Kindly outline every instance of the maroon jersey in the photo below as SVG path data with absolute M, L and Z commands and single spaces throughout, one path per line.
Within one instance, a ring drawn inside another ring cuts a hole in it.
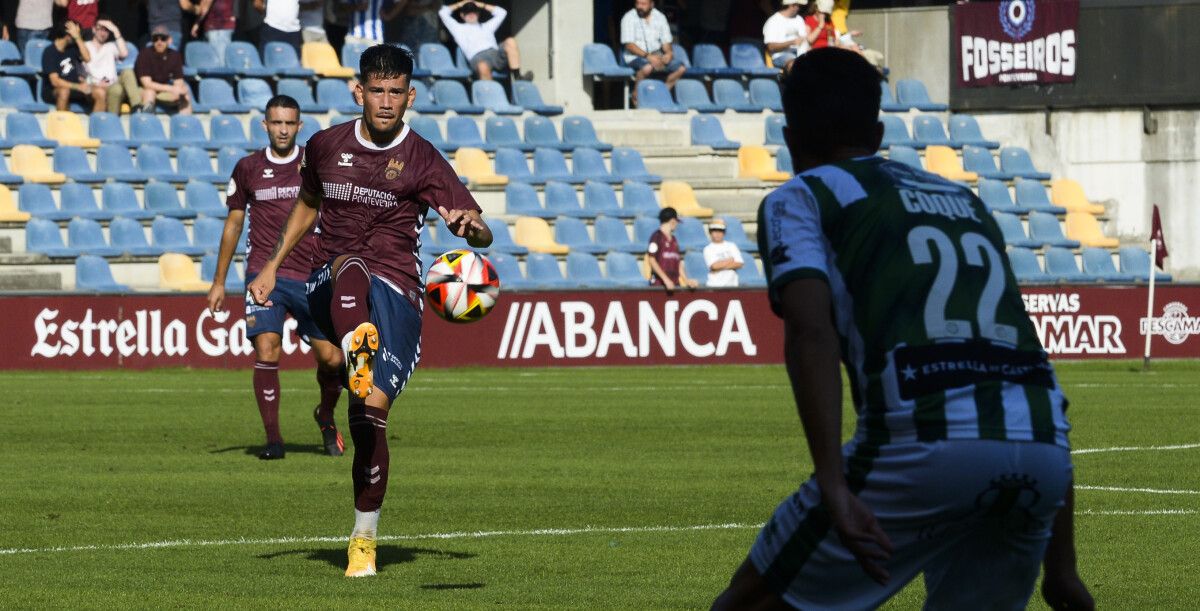
M 286 158 L 277 158 L 267 149 L 263 149 L 239 160 L 235 167 L 226 192 L 226 206 L 232 210 L 245 210 L 249 220 L 249 243 L 246 266 L 247 275 L 257 274 L 270 257 L 299 194 L 301 180 L 299 168 L 303 147 L 298 147 Z M 302 239 L 284 260 L 278 271 L 278 276 L 291 279 L 306 281 L 313 269 L 323 262 L 315 258 L 317 247 L 315 234 L 310 233 Z
M 678 283 L 681 258 L 677 240 L 674 235 L 668 236 L 660 230 L 655 231 L 651 236 L 647 251 L 657 262 L 668 278 L 674 283 Z M 651 273 L 651 284 L 658 285 L 662 283 L 658 275 Z
M 342 255 L 356 255 L 365 260 L 372 275 L 382 278 L 413 301 L 419 301 L 424 285 L 420 255 L 420 234 L 429 207 L 481 211 L 480 207 L 436 148 L 405 125 L 395 140 L 386 147 L 378 147 L 361 135 L 358 118 L 318 132 L 308 141 L 301 170 L 304 191 L 320 196 L 322 201 L 318 232 L 323 261 Z

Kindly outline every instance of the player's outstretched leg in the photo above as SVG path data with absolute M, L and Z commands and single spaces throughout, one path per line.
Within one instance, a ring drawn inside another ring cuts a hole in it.
M 280 389 L 278 370 L 278 362 L 256 360 L 254 367 L 253 384 L 257 403 L 266 433 L 267 447 L 258 455 L 260 459 L 266 460 L 281 459 L 285 457 L 284 447 L 279 425 L 279 415 Z
M 369 316 L 368 297 L 370 286 L 370 277 L 365 261 L 358 257 L 351 256 L 342 260 L 334 275 L 330 311 L 331 321 L 342 348 L 348 373 L 348 387 L 352 395 L 361 399 L 372 393 L 374 357 L 379 345 L 378 333 Z
M 376 571 L 375 564 L 375 543 L 381 506 L 386 492 L 390 460 L 387 438 L 387 426 L 388 408 L 369 405 L 353 399 L 348 411 L 350 431 L 355 447 L 352 470 L 355 504 L 355 523 L 349 546 L 346 576 L 351 577 L 375 575 Z M 387 400 L 381 391 L 373 399 L 380 399 L 386 407 Z

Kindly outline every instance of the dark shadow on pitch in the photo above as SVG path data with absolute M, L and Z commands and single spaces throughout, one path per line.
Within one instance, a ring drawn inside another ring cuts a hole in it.
M 421 589 L 428 590 L 437 590 L 441 591 L 454 590 L 459 590 L 480 589 L 486 587 L 484 583 L 473 582 L 471 583 L 439 584 L 425 584 L 420 586 Z
M 389 565 L 410 563 L 422 556 L 437 559 L 467 559 L 474 558 L 476 554 L 424 548 L 415 548 L 392 545 L 377 545 L 377 566 L 380 570 Z M 284 556 L 301 555 L 309 560 L 327 563 L 340 569 L 344 569 L 347 561 L 347 554 L 345 548 L 323 549 L 289 550 L 259 555 L 258 558 L 268 560 Z M 458 587 L 475 586 L 475 584 L 446 584 Z M 444 589 L 456 589 L 448 587 Z
M 241 451 L 246 455 L 255 457 L 265 449 L 266 445 L 236 445 L 212 450 L 208 450 L 210 454 L 220 454 Z M 302 444 L 284 443 L 285 454 L 327 454 L 322 446 L 314 444 Z

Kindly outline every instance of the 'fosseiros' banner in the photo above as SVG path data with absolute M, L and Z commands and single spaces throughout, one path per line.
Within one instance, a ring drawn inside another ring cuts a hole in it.
M 1005 85 L 1067 83 L 1074 81 L 1077 70 L 1077 56 L 1079 9 L 1079 0 L 1003 0 L 999 2 L 969 2 L 954 6 L 955 28 L 953 43 L 954 59 L 959 86 L 970 87 Z

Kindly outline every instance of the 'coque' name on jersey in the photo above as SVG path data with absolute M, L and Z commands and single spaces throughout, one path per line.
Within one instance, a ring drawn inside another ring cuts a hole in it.
M 964 194 L 952 193 L 932 193 L 922 190 L 915 190 L 907 188 L 898 188 L 899 194 L 905 210 L 910 213 L 936 214 L 951 219 L 967 219 L 977 222 L 981 222 L 972 205 L 972 200 Z

